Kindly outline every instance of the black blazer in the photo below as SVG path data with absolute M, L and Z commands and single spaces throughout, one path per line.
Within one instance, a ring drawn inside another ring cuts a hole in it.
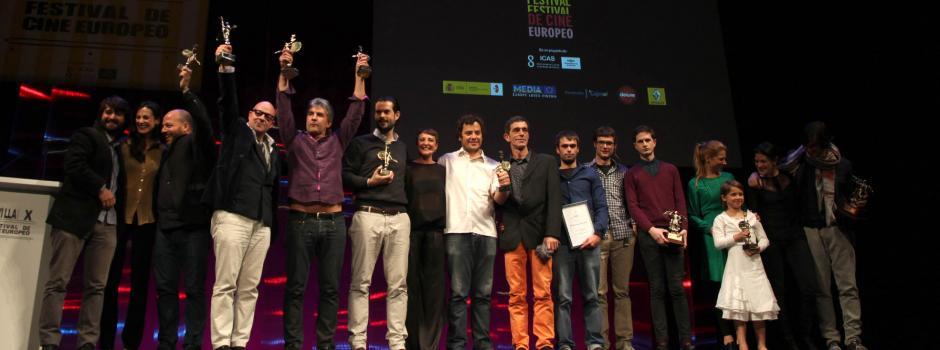
M 62 186 L 55 199 L 46 222 L 53 227 L 63 230 L 84 239 L 90 234 L 103 207 L 99 199 L 100 189 L 109 185 L 112 171 L 112 155 L 105 131 L 98 127 L 85 127 L 77 130 L 72 136 L 64 160 L 65 175 Z M 120 155 L 117 157 L 119 166 L 115 208 L 123 208 L 125 183 L 123 168 Z M 123 212 L 118 210 L 118 223 L 123 220 Z
M 270 157 L 271 165 L 269 169 L 264 166 L 264 161 L 256 146 L 255 133 L 247 124 L 247 120 L 239 114 L 234 73 L 219 73 L 220 93 L 219 103 L 220 123 L 222 130 L 222 143 L 220 155 L 210 179 L 207 190 L 203 198 L 204 202 L 209 203 L 213 210 L 223 210 L 261 221 L 272 229 L 272 241 L 276 235 L 276 216 L 278 200 L 281 163 L 278 147 L 272 147 Z M 263 178 L 263 183 L 259 184 L 264 187 L 268 195 L 254 191 L 242 191 L 244 177 Z M 270 210 L 270 216 L 260 215 L 265 210 Z M 269 208 L 259 208 L 258 205 L 269 205 Z M 246 175 L 245 171 L 254 172 Z M 262 201 L 267 203 L 256 205 Z
M 209 207 L 202 202 L 202 198 L 207 182 L 216 162 L 216 154 L 211 123 L 209 119 L 207 110 L 196 94 L 190 91 L 183 94 L 185 109 L 190 112 L 194 123 L 192 132 L 177 139 L 165 150 L 156 178 L 153 197 L 155 202 L 154 211 L 159 221 L 159 210 L 162 203 L 158 203 L 160 186 L 169 186 L 172 192 L 180 195 L 174 196 L 175 203 L 169 204 L 179 215 L 180 223 L 187 226 L 208 226 L 211 213 Z M 168 172 L 171 182 L 163 185 L 160 181 L 163 172 Z
M 561 203 L 560 184 L 557 160 L 552 156 L 545 154 L 531 153 L 528 164 L 522 178 L 523 203 L 518 203 L 512 195 L 500 207 L 505 229 L 499 236 L 499 248 L 504 251 L 511 251 L 515 249 L 521 240 L 526 249 L 530 250 L 541 244 L 545 236 L 560 238 L 561 230 Z
M 804 155 L 799 167 L 794 175 L 794 177 L 797 182 L 800 198 L 802 226 L 814 228 L 822 228 L 826 227 L 825 212 L 818 208 L 818 200 L 816 188 L 816 168 L 806 160 L 807 155 Z M 835 194 L 834 203 L 837 208 L 841 208 L 854 189 L 850 181 L 852 174 L 852 165 L 850 161 L 843 157 L 835 167 Z M 849 218 L 841 214 L 837 209 L 835 212 L 837 219 L 839 225 L 846 224 Z

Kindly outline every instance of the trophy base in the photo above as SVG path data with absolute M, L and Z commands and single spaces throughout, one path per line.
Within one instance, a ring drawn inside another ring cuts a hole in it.
M 360 77 L 364 78 L 368 78 L 371 76 L 372 72 L 373 71 L 371 67 L 367 66 L 360 66 L 357 71 L 357 75 Z
M 744 249 L 743 250 L 750 253 L 755 254 L 760 252 L 759 246 L 756 244 L 745 244 L 742 248 Z
M 298 76 L 299 74 L 299 69 L 292 67 L 286 67 L 281 70 L 281 73 L 288 79 L 292 79 Z
M 235 62 L 235 54 L 223 53 L 217 56 L 216 57 L 216 62 L 219 64 L 231 64 Z
M 387 168 L 383 168 L 378 171 L 378 174 L 382 176 L 386 176 L 390 174 L 390 170 L 387 169 Z
M 668 232 L 665 234 L 665 238 L 668 243 L 678 245 L 683 245 L 684 243 L 684 238 L 680 233 L 676 232 Z
M 854 205 L 847 204 L 839 209 L 839 212 L 851 218 L 858 218 L 863 211 L 863 207 L 854 206 Z

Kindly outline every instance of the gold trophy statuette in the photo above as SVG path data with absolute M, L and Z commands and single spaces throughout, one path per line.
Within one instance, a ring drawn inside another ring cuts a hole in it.
M 357 75 L 365 79 L 370 77 L 373 71 L 372 67 L 368 65 L 364 65 L 366 66 L 360 66 L 357 70 Z M 365 54 L 363 51 L 363 47 L 359 44 L 357 54 L 351 56 L 354 58 L 358 59 L 359 54 Z
M 228 22 L 224 20 L 224 17 L 220 16 L 221 28 L 221 33 L 223 44 L 227 45 L 231 45 L 231 41 L 230 38 L 231 34 L 231 30 L 236 28 L 238 26 L 232 25 Z M 218 64 L 231 64 L 235 62 L 235 55 L 230 53 L 223 52 L 215 58 Z
M 673 244 L 680 245 L 684 245 L 684 237 L 681 233 L 681 222 L 686 219 L 680 215 L 678 211 L 672 210 L 674 211 L 665 211 L 664 214 L 670 221 L 665 238 L 668 242 Z
M 302 49 L 302 42 L 296 40 L 296 34 L 291 34 L 290 40 L 284 43 L 284 47 L 280 50 L 275 52 L 276 55 L 280 55 L 281 53 L 287 51 L 295 54 Z M 287 79 L 291 79 L 299 75 L 299 69 L 292 66 L 292 63 L 287 63 L 287 66 L 282 69 L 281 72 Z
M 870 182 L 852 175 L 851 180 L 855 187 L 850 197 L 848 198 L 840 209 L 841 212 L 852 218 L 858 218 L 859 216 L 864 210 L 868 202 L 869 195 L 874 192 Z
M 500 162 L 499 163 L 499 167 L 504 171 L 508 173 L 510 170 L 511 166 L 511 162 L 505 159 L 504 157 L 504 153 L 501 149 L 498 153 Z
M 759 253 L 759 247 L 756 240 L 755 236 L 753 240 L 750 234 L 746 237 L 743 247 L 743 250 L 752 254 Z M 738 223 L 739 228 L 743 231 L 747 231 L 750 233 L 750 225 L 748 224 L 746 214 L 745 215 L 745 219 Z
M 376 154 L 378 158 L 383 161 L 383 163 L 380 168 L 378 172 L 380 176 L 387 176 L 390 172 L 389 166 L 391 162 L 398 162 L 392 156 L 388 146 L 392 143 L 390 142 L 385 142 L 384 150 Z
M 193 70 L 197 66 L 201 65 L 201 63 L 197 57 L 198 44 L 194 44 L 193 49 L 186 49 L 182 50 L 181 55 L 186 58 L 185 62 L 177 65 L 177 70 L 182 70 L 184 67 Z

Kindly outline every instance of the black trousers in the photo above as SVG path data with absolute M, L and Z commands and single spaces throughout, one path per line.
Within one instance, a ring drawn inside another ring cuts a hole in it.
M 184 285 L 186 298 L 185 319 L 186 332 L 183 344 L 185 349 L 197 349 L 201 347 L 206 318 L 207 301 L 205 289 L 210 239 L 208 227 L 199 227 L 157 231 L 154 252 L 154 271 L 157 294 L 157 305 L 159 326 L 158 349 L 174 349 L 178 339 L 179 315 L 179 295 L 178 290 L 181 275 Z
M 99 349 L 114 349 L 115 336 L 117 331 L 119 288 L 127 250 L 127 242 L 132 241 L 130 258 L 131 278 L 131 287 L 124 325 L 121 335 L 123 347 L 127 349 L 136 349 L 140 346 L 144 330 L 146 307 L 151 269 L 151 259 L 155 236 L 156 224 L 146 224 L 142 225 L 131 224 L 119 226 L 117 232 L 117 244 L 110 268 L 106 289 L 105 287 L 99 342 Z
M 646 233 L 639 233 L 638 238 L 638 247 L 647 270 L 650 288 L 650 304 L 654 335 L 657 343 L 668 343 L 668 321 L 666 311 L 666 298 L 670 299 L 680 342 L 691 341 L 691 330 L 689 312 L 689 305 L 682 284 L 685 274 L 684 253 L 683 249 L 674 245 L 660 246 Z
M 340 215 L 333 218 L 318 218 L 314 215 L 296 211 L 290 211 L 285 239 L 285 262 L 287 279 L 283 306 L 284 314 L 284 329 L 285 349 L 303 349 L 304 334 L 304 298 L 307 288 L 312 263 L 316 260 L 317 268 L 314 272 L 319 292 L 316 326 L 316 337 L 315 342 L 319 350 L 331 350 L 336 348 L 333 341 L 338 320 L 340 280 L 346 247 L 347 233 L 344 216 Z
M 405 346 L 409 350 L 437 350 L 440 340 L 444 322 L 445 298 L 445 248 L 443 232 L 439 229 L 423 230 L 413 228 L 410 234 L 410 243 L 407 281 L 408 289 L 408 296 L 406 326 L 408 333 Z
M 794 238 L 786 239 L 771 239 L 771 244 L 761 255 L 765 270 L 777 300 L 780 310 L 776 324 L 777 329 L 782 338 L 789 342 L 796 338 L 805 340 L 812 335 L 812 327 L 816 324 L 814 317 L 816 313 L 815 304 L 818 291 L 818 285 L 813 258 L 804 235 L 799 235 Z M 788 270 L 793 274 L 799 294 L 799 302 L 788 300 L 787 295 L 792 293 L 787 291 L 788 287 L 786 275 Z M 799 319 L 790 319 L 794 314 L 798 315 Z

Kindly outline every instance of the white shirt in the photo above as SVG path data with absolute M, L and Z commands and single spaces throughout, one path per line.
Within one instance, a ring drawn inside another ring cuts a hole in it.
M 472 233 L 496 238 L 495 215 L 495 206 L 492 197 L 498 190 L 499 182 L 495 172 L 499 162 L 485 156 L 481 149 L 479 158 L 471 160 L 467 152 L 462 149 L 444 155 L 439 158 L 438 163 L 446 168 L 446 223 L 445 234 L 452 233 Z

